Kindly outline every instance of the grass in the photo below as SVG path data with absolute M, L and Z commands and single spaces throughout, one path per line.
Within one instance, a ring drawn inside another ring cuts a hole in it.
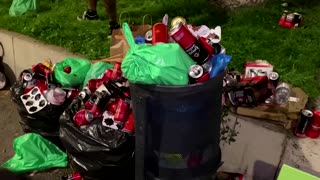
M 240 8 L 231 12 L 215 9 L 210 6 L 207 0 L 173 0 L 169 1 L 153 0 L 118 0 L 118 14 L 124 11 L 130 12 L 131 17 L 137 24 L 141 23 L 143 14 L 151 14 L 153 18 L 153 23 L 159 21 L 166 12 L 171 18 L 178 15 L 186 17 L 189 22 L 198 25 L 205 24 L 213 27 L 217 25 L 222 25 L 222 44 L 227 48 L 227 53 L 234 56 L 230 66 L 242 71 L 244 62 L 257 59 L 262 59 L 267 60 L 275 66 L 275 70 L 280 74 L 282 80 L 304 89 L 312 98 L 320 95 L 320 61 L 319 54 L 320 39 L 318 36 L 320 33 L 320 2 L 317 0 L 309 0 L 306 4 L 301 0 L 292 0 L 291 10 L 299 12 L 304 15 L 304 27 L 292 30 L 281 28 L 277 24 L 282 12 L 280 1 L 274 0 L 270 0 L 265 4 L 260 6 L 247 8 Z M 86 7 L 86 0 L 40 0 L 40 9 L 38 14 L 33 16 L 11 17 L 8 14 L 8 10 L 11 4 L 12 0 L 1 0 L 0 11 L 0 28 L 3 28 L 25 34 L 48 43 L 64 47 L 74 52 L 83 54 L 91 59 L 96 59 L 108 56 L 109 42 L 107 37 L 109 32 L 106 12 L 101 1 L 98 2 L 98 12 L 102 20 L 95 22 L 77 22 L 76 16 L 81 15 Z

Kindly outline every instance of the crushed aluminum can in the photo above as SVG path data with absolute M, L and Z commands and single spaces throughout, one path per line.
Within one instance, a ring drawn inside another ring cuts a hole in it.
M 79 125 L 79 127 L 84 125 L 88 125 L 94 118 L 93 113 L 87 110 L 83 109 L 79 111 L 74 115 L 73 120 L 78 127 Z
M 278 25 L 283 27 L 291 29 L 296 28 L 300 26 L 301 26 L 302 20 L 302 15 L 298 13 L 294 12 L 295 13 L 289 12 L 285 10 L 283 13 L 283 14 L 278 23 Z

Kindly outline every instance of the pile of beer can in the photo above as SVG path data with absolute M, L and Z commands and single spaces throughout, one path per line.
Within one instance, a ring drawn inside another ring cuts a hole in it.
M 45 108 L 47 105 L 59 106 L 63 104 L 67 101 L 70 102 L 77 96 L 79 91 L 74 89 L 66 88 L 62 87 L 60 84 L 55 81 L 53 71 L 53 65 L 50 60 L 46 60 L 44 63 L 40 63 L 33 65 L 31 70 L 24 70 L 20 75 L 19 81 L 22 81 L 22 86 L 23 94 L 20 96 L 21 100 L 29 114 L 33 114 L 38 112 Z
M 74 123 L 79 127 L 87 125 L 94 120 L 101 120 L 102 125 L 110 128 L 120 130 L 129 134 L 130 135 L 134 135 L 134 121 L 131 106 L 131 99 L 129 89 L 129 84 L 127 80 L 123 76 L 121 70 L 121 63 L 117 62 L 112 69 L 107 69 L 105 73 L 101 77 L 97 79 L 91 79 L 88 83 L 79 94 L 79 97 L 83 100 L 84 104 L 84 109 L 79 110 L 73 117 Z
M 295 130 L 295 135 L 298 137 L 307 137 L 312 138 L 314 139 L 319 137 L 320 135 L 320 107 L 316 107 L 313 111 L 306 109 L 302 110 L 301 112 L 301 116 L 298 124 Z
M 145 37 L 137 36 L 136 39 L 136 43 L 140 44 L 143 43 L 152 43 L 153 45 L 159 43 L 178 43 L 181 47 L 197 64 L 191 66 L 189 70 L 189 74 L 190 84 L 198 83 L 206 81 L 213 77 L 210 76 L 210 72 L 212 69 L 212 63 L 211 58 L 216 55 L 225 53 L 224 47 L 219 44 L 221 37 L 221 27 L 217 26 L 215 29 L 211 29 L 204 25 L 198 27 L 188 24 L 187 23 L 185 18 L 179 16 L 172 19 L 171 24 L 171 28 L 168 32 L 168 15 L 165 15 L 162 22 L 154 24 L 152 30 L 149 30 L 145 35 Z M 220 70 L 223 71 L 225 66 Z
M 294 100 L 294 98 L 290 97 L 291 93 L 290 85 L 283 82 L 279 82 L 279 74 L 273 71 L 273 66 L 265 61 L 258 60 L 253 62 L 247 62 L 245 65 L 245 69 L 243 74 L 235 71 L 231 71 L 227 73 L 224 79 L 224 87 L 226 103 L 235 106 L 247 106 L 252 107 L 260 105 L 258 104 L 271 105 L 276 105 L 274 104 L 282 105 Z

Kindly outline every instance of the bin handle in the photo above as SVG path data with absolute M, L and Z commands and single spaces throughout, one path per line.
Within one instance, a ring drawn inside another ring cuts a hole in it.
M 146 139 L 146 132 L 147 122 L 143 120 L 139 127 L 135 126 L 137 132 L 138 131 L 141 133 L 137 133 L 136 136 L 136 143 L 135 148 L 136 146 L 135 157 L 135 179 L 145 179 L 145 173 L 144 171 L 145 167 L 145 163 L 144 158 L 140 158 L 143 157 L 145 157 Z M 140 109 L 140 114 L 134 114 L 135 117 L 136 115 L 139 119 L 139 115 L 142 116 L 146 117 L 147 111 L 148 113 L 147 104 L 147 99 L 149 98 L 139 98 L 138 101 L 141 106 L 146 107 L 142 112 Z

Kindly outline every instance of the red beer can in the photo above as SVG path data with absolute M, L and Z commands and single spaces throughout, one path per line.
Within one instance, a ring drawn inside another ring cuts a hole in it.
M 128 133 L 130 135 L 134 135 L 135 131 L 134 118 L 133 113 L 131 112 L 126 122 L 125 123 L 123 128 L 122 131 Z
M 92 114 L 93 112 L 94 117 L 100 117 L 104 111 L 110 99 L 110 95 L 107 93 L 100 93 L 96 94 L 97 98 L 95 100 L 93 105 L 91 109 Z
M 201 64 L 209 60 L 211 56 L 206 50 L 206 49 L 202 47 L 200 42 L 198 41 L 196 37 L 194 37 L 187 27 L 180 22 L 179 24 L 171 29 L 170 32 L 171 37 L 180 45 L 193 60 L 199 64 Z
M 40 74 L 46 77 L 47 78 L 49 77 L 50 73 L 52 73 L 51 69 L 41 63 L 37 64 L 32 66 L 32 71 L 35 73 Z
M 203 37 L 199 37 L 199 41 L 202 47 L 210 54 L 214 54 L 215 52 L 214 48 L 208 43 L 207 39 Z
M 320 135 L 320 127 L 318 126 L 316 126 L 312 124 L 310 124 L 307 129 L 306 131 L 306 135 L 310 138 L 315 139 L 319 137 Z
M 121 99 L 119 99 L 114 117 L 114 121 L 118 123 L 122 123 L 124 124 L 127 119 L 126 120 L 128 113 L 128 112 L 130 108 L 129 104 L 128 103 Z
M 70 100 L 72 100 L 77 96 L 79 95 L 80 91 L 79 91 L 75 89 L 70 89 L 72 90 L 69 90 L 67 94 L 67 98 Z
M 96 99 L 97 99 L 97 96 L 94 94 L 84 103 L 85 109 L 90 110 L 91 110 L 94 104 Z
M 103 79 L 92 79 L 88 81 L 88 88 L 89 88 L 91 92 L 95 92 L 103 83 L 104 82 Z
M 168 33 L 167 26 L 165 24 L 161 23 L 157 23 L 153 26 L 152 31 L 152 43 L 153 45 L 157 43 L 168 43 Z
M 41 93 L 45 93 L 45 92 L 48 88 L 47 89 L 47 85 L 46 81 L 40 80 L 34 80 L 34 85 L 38 87 L 40 89 Z
M 107 111 L 108 111 L 114 114 L 116 113 L 116 111 L 119 99 L 115 99 L 115 100 L 109 102 L 107 106 Z
M 77 173 L 74 173 L 67 175 L 61 177 L 61 180 L 83 180 L 82 175 L 81 177 L 80 173 L 76 172 Z
M 204 74 L 198 79 L 195 81 L 198 83 L 204 82 L 210 79 L 210 75 L 208 72 Z
M 106 81 L 111 80 L 113 72 L 113 70 L 111 69 L 107 69 L 107 70 L 104 74 L 102 78 L 105 82 Z
M 73 119 L 75 124 L 80 127 L 80 126 L 89 124 L 94 118 L 93 113 L 87 110 L 83 109 L 79 111 L 74 115 Z
M 122 63 L 118 62 L 114 65 L 112 76 L 111 74 L 111 79 L 116 79 L 122 76 L 121 68 L 121 64 Z
M 313 112 L 314 116 L 313 117 L 312 124 L 316 126 L 320 127 L 320 106 L 318 107 L 316 107 Z

